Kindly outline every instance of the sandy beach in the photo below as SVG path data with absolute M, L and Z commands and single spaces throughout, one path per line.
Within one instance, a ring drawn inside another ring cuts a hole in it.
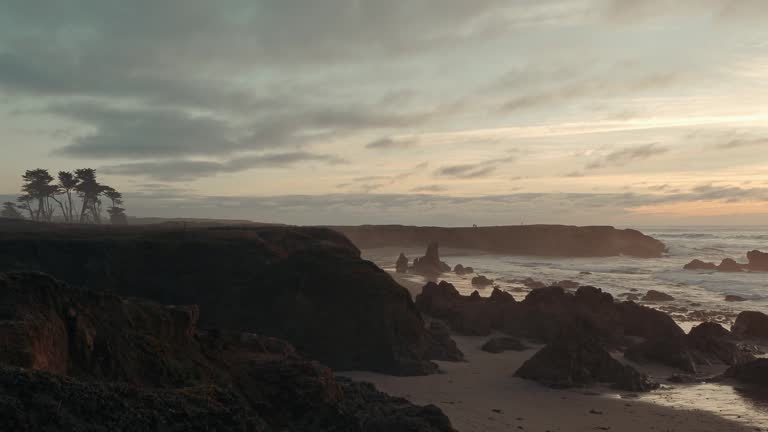
M 576 390 L 553 390 L 533 382 L 513 377 L 514 371 L 540 347 L 533 347 L 527 351 L 496 354 L 486 353 L 478 348 L 489 338 L 453 336 L 459 347 L 465 354 L 468 361 L 459 363 L 439 362 L 443 374 L 420 377 L 395 377 L 366 372 L 351 372 L 341 374 L 355 379 L 372 382 L 381 390 L 392 395 L 404 397 L 417 404 L 434 404 L 441 408 L 450 418 L 455 428 L 461 432 L 485 432 L 518 430 L 544 432 L 616 431 L 623 432 L 645 432 L 649 431 L 672 432 L 739 432 L 768 430 L 763 426 L 742 421 L 735 412 L 730 419 L 717 412 L 718 406 L 712 406 L 707 409 L 681 409 L 643 401 L 633 394 L 620 394 L 607 388 L 596 387 Z M 697 406 L 701 407 L 707 401 L 697 400 Z

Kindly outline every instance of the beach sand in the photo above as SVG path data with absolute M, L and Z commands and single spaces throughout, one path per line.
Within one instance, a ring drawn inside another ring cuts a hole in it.
M 716 413 L 718 407 L 710 407 L 709 411 L 702 409 L 681 409 L 639 401 L 635 395 L 621 395 L 607 388 L 597 387 L 573 390 L 553 390 L 530 381 L 513 377 L 514 373 L 539 347 L 520 352 L 508 352 L 500 354 L 485 353 L 479 348 L 488 338 L 453 336 L 459 346 L 466 356 L 468 361 L 459 363 L 439 362 L 443 374 L 420 377 L 396 377 L 367 372 L 348 372 L 339 374 L 355 379 L 374 383 L 380 390 L 392 395 L 403 397 L 417 404 L 433 404 L 441 408 L 450 418 L 455 428 L 461 432 L 525 431 L 554 432 L 604 431 L 637 432 L 657 431 L 664 432 L 693 432 L 768 431 L 768 425 L 750 424 L 724 418 Z M 704 402 L 691 401 L 700 408 Z

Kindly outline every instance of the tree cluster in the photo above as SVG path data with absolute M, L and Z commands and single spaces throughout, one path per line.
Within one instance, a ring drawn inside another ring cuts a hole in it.
M 104 222 L 102 200 L 109 200 L 106 211 L 112 224 L 127 224 L 127 218 L 123 204 L 122 194 L 113 188 L 98 182 L 95 170 L 88 168 L 78 169 L 73 172 L 60 171 L 56 179 L 45 169 L 26 170 L 23 176 L 22 195 L 17 198 L 17 202 L 4 202 L 0 217 L 13 218 L 21 218 L 25 215 L 31 220 L 49 222 L 53 221 L 57 210 L 65 223 L 99 224 Z

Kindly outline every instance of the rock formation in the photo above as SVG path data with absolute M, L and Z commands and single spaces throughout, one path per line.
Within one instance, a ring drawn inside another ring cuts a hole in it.
M 748 263 L 744 264 L 739 263 L 731 258 L 723 259 L 719 265 L 712 263 L 703 261 L 696 259 L 683 267 L 687 270 L 715 270 L 723 272 L 741 272 L 747 270 L 753 272 L 768 272 L 768 253 L 762 252 L 758 250 L 754 250 L 747 253 Z
M 755 311 L 742 311 L 737 317 L 731 329 L 732 332 L 736 337 L 744 339 L 768 339 L 768 315 Z
M 659 385 L 651 381 L 647 376 L 640 373 L 630 366 L 622 364 L 613 358 L 596 339 L 577 331 L 571 331 L 561 336 L 538 352 L 515 372 L 515 376 L 536 381 L 551 387 L 558 388 L 583 387 L 598 383 L 609 383 L 618 389 L 636 392 L 644 392 L 656 389 Z
M 458 264 L 454 267 L 453 272 L 460 276 L 474 273 L 474 269 L 471 267 L 466 267 L 461 264 Z
M 398 258 L 396 262 L 396 272 L 399 273 L 407 273 L 409 266 L 409 260 L 405 255 L 404 253 L 401 253 Z
M 494 281 L 482 275 L 479 275 L 472 278 L 471 283 L 474 286 L 481 287 L 485 287 L 493 285 Z
M 191 227 L 181 229 L 162 226 L 110 228 L 30 224 L 26 231 L 0 232 L 0 270 L 26 269 L 46 272 L 73 285 L 108 290 L 120 295 L 144 298 L 166 304 L 198 304 L 200 326 L 236 331 L 253 332 L 290 341 L 301 352 L 338 370 L 368 370 L 396 374 L 423 374 L 435 371 L 435 365 L 425 360 L 426 334 L 423 322 L 408 292 L 374 264 L 361 259 L 359 250 L 340 234 L 329 229 L 286 227 Z
M 526 225 L 469 228 L 453 228 L 402 226 L 391 225 L 387 226 L 366 225 L 364 226 L 336 226 L 331 228 L 344 234 L 357 246 L 362 249 L 385 247 L 420 247 L 430 242 L 437 241 L 444 247 L 476 250 L 498 254 L 538 256 L 587 257 L 599 257 L 624 255 L 645 258 L 660 257 L 667 249 L 662 242 L 634 230 L 627 229 L 621 230 L 605 226 L 582 227 L 554 225 Z
M 762 252 L 758 250 L 754 250 L 747 253 L 747 257 L 749 261 L 747 266 L 750 271 L 759 271 L 768 272 L 768 253 Z
M 709 262 L 704 262 L 698 259 L 694 259 L 694 260 L 684 266 L 684 270 L 717 270 L 717 265 L 713 263 Z
M 738 263 L 734 260 L 730 258 L 725 258 L 727 259 L 722 260 L 721 264 L 717 267 L 719 272 L 734 272 L 732 273 L 742 272 L 744 269 L 744 265 Z
M 743 364 L 734 366 L 728 369 L 724 375 L 724 378 L 732 379 L 741 383 L 760 387 L 764 388 L 768 388 L 768 359 L 762 358 Z
M 452 431 L 449 420 L 435 407 L 417 407 L 404 400 L 382 394 L 369 385 L 336 379 L 327 367 L 299 356 L 291 345 L 276 339 L 244 333 L 201 331 L 196 328 L 197 308 L 162 306 L 140 300 L 124 299 L 111 294 L 71 288 L 45 275 L 34 273 L 0 273 L 0 303 L 2 307 L 0 339 L 0 426 L 4 430 L 122 430 L 140 431 L 175 430 L 263 431 L 296 430 L 378 431 L 383 430 Z
M 674 297 L 671 296 L 665 293 L 660 292 L 655 290 L 649 290 L 646 295 L 642 297 L 642 301 L 654 302 L 658 302 L 675 301 Z
M 450 272 L 451 270 L 450 266 L 440 260 L 439 250 L 439 246 L 437 242 L 431 242 L 428 246 L 424 257 L 414 259 L 413 265 L 410 269 L 415 273 L 430 277 L 434 277 L 446 272 Z

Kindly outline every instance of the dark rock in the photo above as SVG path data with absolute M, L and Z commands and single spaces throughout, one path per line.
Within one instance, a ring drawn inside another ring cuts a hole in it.
M 642 299 L 644 301 L 654 302 L 658 302 L 675 301 L 674 297 L 671 296 L 665 293 L 660 292 L 655 290 L 649 290 L 646 294 Z
M 579 288 L 580 284 L 577 282 L 569 280 L 563 280 L 559 282 L 554 285 L 559 286 L 565 289 L 575 289 Z
M 724 300 L 727 302 L 743 302 L 748 300 L 740 296 L 734 295 L 726 295 Z
M 408 292 L 374 264 L 361 259 L 359 250 L 340 234 L 329 229 L 290 227 L 234 227 L 226 226 L 177 228 L 168 226 L 128 227 L 91 227 L 32 224 L 29 232 L 1 232 L 0 237 L 0 269 L 29 269 L 43 271 L 71 284 L 109 291 L 125 296 L 145 298 L 165 304 L 200 304 L 199 326 L 256 333 L 291 341 L 299 351 L 339 370 L 367 370 L 397 374 L 422 373 L 435 367 L 422 358 L 426 346 L 424 324 Z
M 409 266 L 409 260 L 405 255 L 404 253 L 401 253 L 398 258 L 396 262 L 396 272 L 399 273 L 407 273 Z
M 545 288 L 548 286 L 546 284 L 540 281 L 537 281 L 529 277 L 521 281 L 520 282 L 528 288 L 532 289 L 536 289 Z
M 512 295 L 507 292 L 501 290 L 501 289 L 494 287 L 492 292 L 488 300 L 492 302 L 505 303 L 516 303 L 516 301 Z
M 715 263 L 708 262 L 704 262 L 698 259 L 694 259 L 694 260 L 684 266 L 684 270 L 717 270 L 718 268 Z
M 738 315 L 731 329 L 732 332 L 736 337 L 744 339 L 768 339 L 768 315 L 755 311 L 744 311 Z
M 300 358 L 290 344 L 269 337 L 220 331 L 197 331 L 195 307 L 166 307 L 140 300 L 120 298 L 110 294 L 72 288 L 41 274 L 27 273 L 0 274 L 0 302 L 3 306 L 0 345 L 3 363 L 26 367 L 22 369 L 0 366 L 0 427 L 4 430 L 125 430 L 138 431 L 177 430 L 203 431 L 207 430 L 236 431 L 306 430 L 377 431 L 369 425 L 390 425 L 396 430 L 452 431 L 447 418 L 435 407 L 416 407 L 404 400 L 381 394 L 371 386 L 337 383 L 330 369 L 316 362 Z M 47 373 L 70 375 L 67 379 Z
M 460 334 L 482 336 L 490 334 L 493 328 L 497 328 L 501 326 L 504 310 L 515 306 L 515 299 L 507 293 L 495 290 L 490 297 L 484 298 L 476 291 L 470 296 L 461 296 L 452 284 L 441 280 L 440 284 L 428 283 L 416 298 L 416 305 L 423 312 L 436 318 L 446 320 L 452 329 Z
M 465 275 L 466 274 L 470 274 L 475 273 L 475 271 L 473 267 L 468 267 L 470 266 L 464 268 Z
M 455 362 L 464 360 L 464 354 L 460 351 L 455 342 L 451 337 L 449 328 L 444 322 L 437 320 L 433 320 L 430 324 L 427 331 L 428 338 L 427 341 L 427 349 L 425 353 L 425 357 L 430 360 L 449 361 Z
M 518 339 L 507 337 L 499 337 L 488 340 L 481 348 L 482 350 L 487 352 L 496 354 L 508 351 L 523 351 L 528 348 Z
M 675 374 L 667 378 L 667 381 L 670 382 L 680 384 L 692 384 L 702 382 L 702 380 L 694 375 L 682 374 Z
M 762 252 L 758 250 L 754 250 L 747 253 L 747 257 L 749 261 L 748 268 L 751 271 L 768 271 L 768 253 Z
M 768 388 L 768 359 L 762 358 L 764 359 L 757 359 L 750 362 L 730 367 L 725 373 L 723 377 L 732 379 L 745 384 Z
M 658 384 L 653 383 L 648 377 L 638 372 L 630 366 L 622 364 L 613 358 L 596 339 L 577 333 L 572 333 L 560 337 L 555 341 L 542 349 L 526 362 L 516 371 L 515 376 L 536 381 L 545 385 L 556 388 L 584 387 L 597 383 L 610 383 L 622 390 L 637 392 L 648 391 L 658 388 Z
M 754 360 L 754 356 L 746 349 L 737 344 L 732 333 L 718 324 L 713 322 L 705 322 L 693 328 L 687 336 L 687 340 L 689 347 L 695 350 L 696 359 L 699 364 L 705 364 L 720 363 L 728 365 L 734 365 L 748 362 Z
M 413 272 L 430 277 L 434 277 L 446 272 L 450 272 L 451 268 L 445 263 L 440 260 L 439 250 L 439 246 L 437 242 L 431 242 L 428 246 L 424 257 L 414 259 L 412 268 Z
M 696 373 L 697 369 L 695 360 L 684 338 L 672 339 L 660 339 L 658 338 L 645 341 L 630 347 L 625 351 L 624 357 L 637 363 L 657 363 L 680 369 L 686 372 Z
M 635 301 L 640 300 L 642 296 L 638 294 L 632 293 L 623 293 L 618 295 L 620 296 L 618 297 L 623 297 L 630 301 Z
M 485 287 L 493 285 L 494 281 L 484 276 L 480 275 L 477 276 L 472 278 L 471 283 L 474 286 Z
M 744 265 L 738 263 L 734 260 L 730 258 L 725 258 L 718 267 L 718 271 L 723 272 L 742 272 L 744 269 Z
M 465 275 L 474 273 L 474 269 L 471 267 L 465 267 L 461 264 L 457 264 L 454 268 L 453 272 L 459 275 Z

